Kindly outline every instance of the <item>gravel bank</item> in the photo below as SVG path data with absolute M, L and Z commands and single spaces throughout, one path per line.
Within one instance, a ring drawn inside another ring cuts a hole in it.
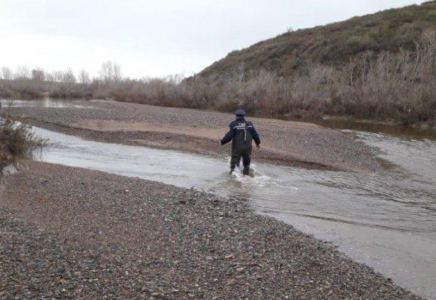
M 0 192 L 0 294 L 2 299 L 112 299 L 419 299 L 395 285 L 389 280 L 375 273 L 369 268 L 349 260 L 330 246 L 295 230 L 290 226 L 270 218 L 254 214 L 246 202 L 222 199 L 206 193 L 178 188 L 158 183 L 87 170 L 30 162 L 27 169 L 5 177 Z
M 47 108 L 33 107 L 15 108 L 14 111 L 29 123 L 60 132 L 77 135 L 94 140 L 185 151 L 211 155 L 227 156 L 230 152 L 229 146 L 225 147 L 219 147 L 219 140 L 227 130 L 227 125 L 235 118 L 231 114 L 175 108 L 167 108 L 136 104 L 99 101 L 78 101 L 79 105 L 93 108 Z M 290 122 L 268 119 L 252 118 L 248 117 L 254 124 L 261 136 L 262 142 L 262 150 L 253 154 L 255 160 L 300 167 L 324 169 L 371 172 L 379 170 L 380 166 L 369 148 L 349 136 L 334 130 L 324 128 L 308 123 Z

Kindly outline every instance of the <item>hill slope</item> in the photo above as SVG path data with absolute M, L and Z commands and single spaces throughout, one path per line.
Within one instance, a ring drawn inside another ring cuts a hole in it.
M 271 39 L 260 42 L 240 51 L 234 51 L 200 72 L 200 76 L 222 76 L 237 70 L 243 65 L 246 71 L 256 71 L 263 69 L 285 76 L 291 74 L 309 62 L 315 62 L 330 65 L 339 65 L 348 61 L 352 57 L 367 51 L 378 53 L 383 51 L 396 52 L 401 48 L 413 50 L 415 42 L 424 30 L 429 28 L 436 29 L 436 1 L 430 1 L 422 4 L 409 6 L 399 9 L 392 9 L 369 15 L 353 18 L 346 21 L 323 26 L 286 33 Z

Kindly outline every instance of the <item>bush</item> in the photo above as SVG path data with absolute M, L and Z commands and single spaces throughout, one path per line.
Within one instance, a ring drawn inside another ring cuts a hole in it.
M 241 107 L 254 116 L 278 118 L 295 115 L 304 117 L 311 116 L 334 115 L 384 120 L 390 119 L 406 124 L 422 121 L 435 122 L 436 97 L 433 91 L 436 90 L 436 32 L 426 30 L 414 51 L 403 50 L 397 53 L 385 52 L 380 53 L 366 52 L 354 58 L 344 65 L 335 68 L 317 63 L 308 64 L 288 77 L 284 77 L 270 71 L 248 72 L 242 67 L 237 71 L 222 77 L 205 77 L 197 76 L 180 81 L 171 79 L 125 80 L 112 87 L 105 87 L 106 93 L 117 100 L 144 103 L 156 105 L 208 109 L 229 112 Z M 355 40 L 352 36 L 350 41 L 362 44 L 370 43 L 372 39 Z
M 41 84 L 39 84 L 27 79 L 19 79 L 15 80 L 0 80 L 0 98 L 17 99 L 39 99 L 44 97 L 43 89 Z
M 18 97 L 18 94 L 15 92 L 7 88 L 0 87 L 0 98 L 10 99 Z
M 44 146 L 45 141 L 35 136 L 28 126 L 18 122 L 9 117 L 2 119 L 0 127 L 0 171 L 5 167 L 11 164 L 13 165 L 17 165 L 21 159 L 32 157 L 34 151 Z

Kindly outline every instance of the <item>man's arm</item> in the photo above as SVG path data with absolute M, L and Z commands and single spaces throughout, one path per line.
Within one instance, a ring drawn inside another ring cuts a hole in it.
M 231 127 L 229 131 L 221 140 L 221 145 L 224 145 L 229 142 L 234 138 L 235 134 L 235 130 L 232 128 Z
M 252 135 L 256 145 L 259 146 L 261 142 L 259 135 L 256 130 L 254 126 L 251 124 L 252 125 L 251 132 Z

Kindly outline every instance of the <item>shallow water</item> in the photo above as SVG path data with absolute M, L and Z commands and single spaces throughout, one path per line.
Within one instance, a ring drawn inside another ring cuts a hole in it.
M 58 99 L 44 98 L 46 99 L 28 100 L 14 100 L 0 99 L 0 103 L 3 108 L 12 107 L 30 107 L 51 108 L 85 108 L 89 109 L 92 108 L 88 106 L 78 105 L 75 101 Z
M 410 126 L 402 126 L 391 124 L 379 124 L 375 122 L 355 122 L 348 120 L 333 119 L 331 120 L 314 120 L 309 122 L 317 124 L 326 127 L 334 129 L 352 130 L 361 132 L 380 133 L 400 137 L 404 139 L 415 139 L 422 140 L 427 139 L 436 140 L 436 130 L 431 128 L 422 128 Z
M 387 135 L 349 131 L 343 133 L 354 134 L 359 139 L 377 149 L 378 156 L 388 162 L 389 170 L 378 174 L 362 174 L 299 169 L 265 164 L 253 164 L 254 177 L 244 177 L 238 172 L 228 175 L 228 160 L 169 151 L 87 141 L 74 137 L 35 128 L 36 134 L 49 139 L 50 143 L 41 158 L 43 161 L 77 167 L 81 167 L 161 182 L 181 187 L 201 189 L 226 197 L 236 197 L 242 200 L 249 200 L 256 211 L 282 220 L 315 237 L 332 242 L 342 251 L 354 259 L 367 264 L 399 284 L 430 299 L 436 299 L 436 142 L 428 140 L 407 140 Z

